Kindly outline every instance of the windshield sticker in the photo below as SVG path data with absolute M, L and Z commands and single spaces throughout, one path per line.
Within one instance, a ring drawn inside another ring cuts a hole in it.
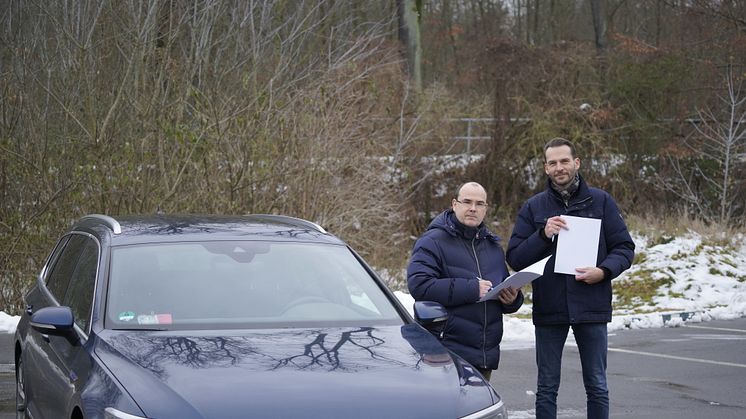
M 142 325 L 165 324 L 172 324 L 172 314 L 151 314 L 149 315 L 138 315 L 137 320 L 138 324 Z
M 126 312 L 121 312 L 118 317 L 119 321 L 122 321 L 127 322 L 132 321 L 135 317 L 135 313 L 131 311 L 124 311 Z

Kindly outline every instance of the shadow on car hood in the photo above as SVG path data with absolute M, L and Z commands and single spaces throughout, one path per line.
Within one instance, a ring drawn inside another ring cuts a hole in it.
M 216 418 L 254 416 L 261 417 L 400 417 L 455 418 L 484 408 L 495 402 L 495 393 L 468 364 L 446 352 L 436 339 L 418 325 L 370 327 L 320 328 L 225 331 L 221 334 L 196 332 L 103 331 L 94 350 L 149 417 Z

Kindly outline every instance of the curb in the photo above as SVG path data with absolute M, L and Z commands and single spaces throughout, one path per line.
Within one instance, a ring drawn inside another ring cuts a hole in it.
M 661 314 L 664 324 L 670 321 L 675 318 L 680 318 L 682 321 L 686 321 L 698 314 L 701 316 L 704 312 L 678 312 L 680 313 Z
M 651 320 L 660 317 L 663 327 L 675 327 L 679 325 L 679 323 L 684 323 L 698 316 L 702 320 L 706 315 L 705 311 L 686 311 L 684 312 L 652 313 L 637 315 L 617 315 L 612 317 L 622 318 L 622 324 L 623 328 L 631 328 L 632 324 L 640 322 L 643 323 Z M 671 322 L 675 322 L 677 324 L 670 325 Z

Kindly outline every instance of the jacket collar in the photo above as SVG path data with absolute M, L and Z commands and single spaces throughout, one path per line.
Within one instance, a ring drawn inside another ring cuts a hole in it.
M 470 227 L 463 224 L 457 219 L 452 209 L 448 209 L 440 214 L 432 221 L 428 227 L 428 230 L 433 229 L 440 229 L 445 231 L 454 237 L 460 237 L 468 240 L 486 238 L 497 243 L 500 240 L 498 236 L 494 235 L 486 226 L 483 221 L 478 227 Z

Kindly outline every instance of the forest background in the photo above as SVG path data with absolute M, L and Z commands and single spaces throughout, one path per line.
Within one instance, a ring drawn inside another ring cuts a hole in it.
M 492 229 L 505 238 L 522 201 L 545 186 L 541 160 L 543 143 L 559 135 L 576 142 L 587 181 L 612 193 L 633 229 L 696 223 L 717 231 L 744 231 L 744 180 L 746 176 L 746 2 L 734 0 L 370 0 L 101 1 L 0 0 L 0 308 L 18 314 L 24 294 L 57 238 L 76 218 L 92 212 L 118 216 L 134 213 L 277 213 L 313 220 L 348 242 L 378 269 L 395 273 L 387 277 L 394 290 L 404 286 L 401 274 L 414 241 L 435 214 L 449 206 L 458 184 L 474 179 L 487 187 L 491 205 L 487 219 Z M 458 140 L 468 134 L 481 140 Z

